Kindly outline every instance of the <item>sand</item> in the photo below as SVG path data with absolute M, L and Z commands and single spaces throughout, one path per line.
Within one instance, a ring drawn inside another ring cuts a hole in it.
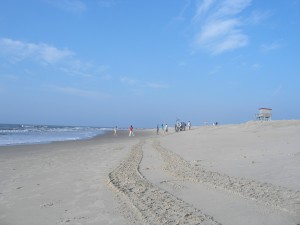
M 244 124 L 234 125 L 193 127 L 189 130 L 176 133 L 170 127 L 168 135 L 156 135 L 156 130 L 136 132 L 135 137 L 128 137 L 127 132 L 116 137 L 111 133 L 99 138 L 83 141 L 61 142 L 39 145 L 0 147 L 0 225 L 69 224 L 140 224 L 184 224 L 263 225 L 296 225 L 300 223 L 300 121 L 252 121 Z

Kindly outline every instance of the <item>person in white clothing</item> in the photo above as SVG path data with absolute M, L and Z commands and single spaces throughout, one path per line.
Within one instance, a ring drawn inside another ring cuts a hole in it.
M 114 136 L 117 136 L 117 125 L 114 129 Z

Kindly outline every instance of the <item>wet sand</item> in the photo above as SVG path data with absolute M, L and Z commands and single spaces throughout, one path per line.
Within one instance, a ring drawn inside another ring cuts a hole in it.
M 58 142 L 47 144 L 24 145 L 14 146 L 0 147 L 0 225 L 39 225 L 68 224 L 128 224 L 127 220 L 119 213 L 118 207 L 118 203 L 115 199 L 114 194 L 107 185 L 108 175 L 129 153 L 133 144 L 137 143 L 141 140 L 152 135 L 152 132 L 144 131 L 137 131 L 134 137 L 128 137 L 128 131 L 119 131 L 116 138 L 111 131 L 105 135 L 89 140 Z

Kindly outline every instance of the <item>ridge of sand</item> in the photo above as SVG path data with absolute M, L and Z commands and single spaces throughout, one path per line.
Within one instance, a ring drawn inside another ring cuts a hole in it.
M 297 177 L 299 155 L 298 151 L 299 141 L 297 137 L 300 123 L 292 121 L 268 122 L 270 123 L 250 122 L 246 124 L 215 127 L 205 127 L 195 128 L 190 131 L 160 135 L 146 139 L 131 148 L 131 155 L 117 168 L 109 175 L 109 183 L 114 189 L 123 205 L 120 209 L 121 213 L 127 218 L 129 223 L 134 225 L 147 224 L 236 224 L 251 225 L 256 224 L 281 225 L 285 224 L 298 225 L 300 220 L 300 192 L 298 188 Z M 233 168 L 241 169 L 235 172 Z
M 142 146 L 145 142 L 141 142 L 136 145 L 134 145 L 128 158 L 124 161 L 113 171 L 109 175 L 109 184 L 118 192 L 120 197 L 127 203 L 127 207 L 122 208 L 127 211 L 122 213 L 127 215 L 127 217 L 132 224 L 190 224 L 188 225 L 194 224 L 215 225 L 220 224 L 211 217 L 207 215 L 185 202 L 174 196 L 168 192 L 161 189 L 151 183 L 143 177 L 139 170 L 139 166 L 143 156 Z M 132 215 L 128 215 L 129 212 Z
M 288 188 L 278 186 L 268 183 L 264 183 L 253 180 L 248 180 L 244 178 L 234 177 L 219 173 L 206 170 L 198 166 L 196 166 L 185 160 L 175 153 L 161 146 L 159 141 L 157 140 L 153 142 L 153 148 L 157 150 L 162 157 L 165 164 L 163 168 L 173 176 L 183 180 L 186 180 L 203 183 L 229 192 L 234 193 L 247 199 L 250 199 L 279 209 L 295 215 L 300 214 L 300 191 L 292 190 Z

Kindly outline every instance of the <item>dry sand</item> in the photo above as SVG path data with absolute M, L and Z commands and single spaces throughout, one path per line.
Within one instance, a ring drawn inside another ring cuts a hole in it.
M 201 224 L 212 225 L 216 224 L 231 225 L 296 225 L 300 223 L 300 121 L 275 121 L 261 122 L 253 121 L 244 124 L 236 125 L 198 127 L 182 132 L 174 133 L 172 129 L 169 135 L 154 135 L 154 131 L 143 131 L 130 138 L 126 134 L 115 137 L 111 134 L 107 136 L 86 141 L 65 142 L 43 145 L 0 147 L 0 225 L 69 224 L 134 224 L 138 225 L 149 224 Z

